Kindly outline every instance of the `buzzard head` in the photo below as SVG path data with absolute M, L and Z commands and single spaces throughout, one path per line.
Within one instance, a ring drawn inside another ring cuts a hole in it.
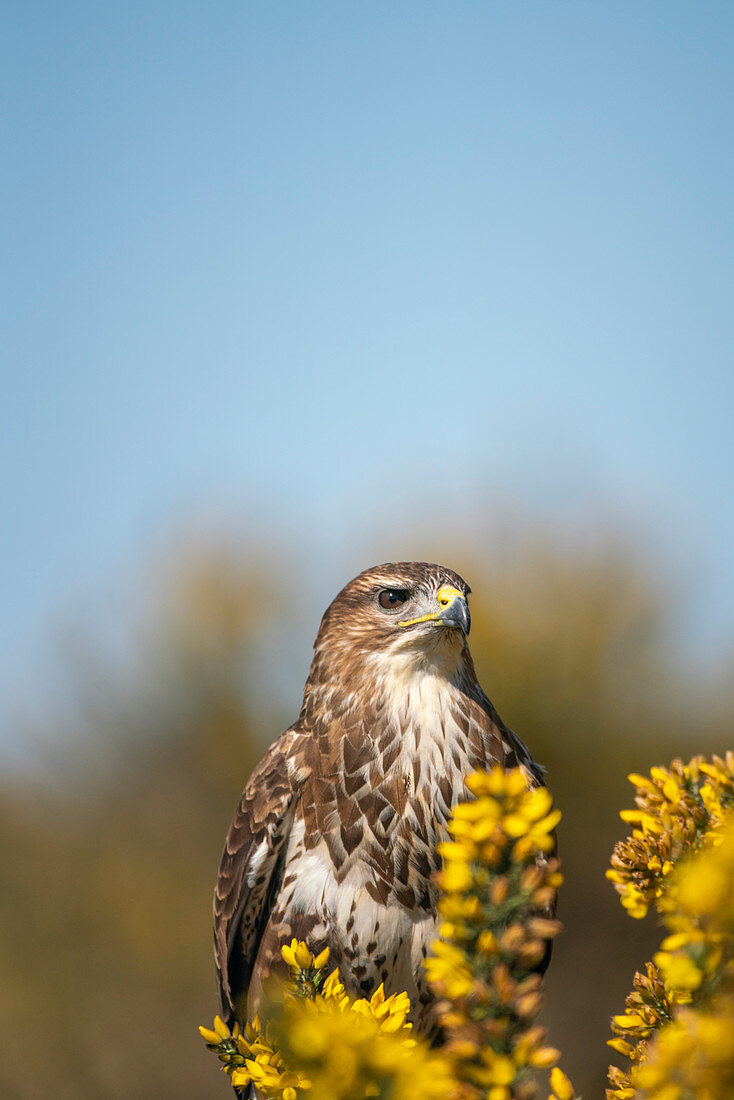
M 312 679 L 321 681 L 338 679 L 347 685 L 350 678 L 385 670 L 385 665 L 431 669 L 450 678 L 468 659 L 467 637 L 470 627 L 470 615 L 467 600 L 470 589 L 459 575 L 444 566 L 420 562 L 399 562 L 380 565 L 366 570 L 349 582 L 336 597 L 325 613 L 316 639 Z

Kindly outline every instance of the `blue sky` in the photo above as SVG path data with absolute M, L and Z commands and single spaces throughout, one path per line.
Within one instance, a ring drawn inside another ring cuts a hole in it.
M 0 49 L 3 77 L 3 383 L 0 494 L 4 518 L 0 565 L 7 584 L 0 645 L 1 683 L 11 696 L 41 675 L 44 646 L 55 621 L 102 587 L 122 585 L 122 573 L 177 527 L 214 515 L 250 532 L 276 531 L 305 575 L 315 561 L 347 563 L 355 532 L 407 530 L 417 517 L 466 528 L 497 499 L 583 530 L 608 509 L 639 522 L 641 535 L 695 578 L 698 636 L 706 646 L 734 636 L 732 444 L 734 229 L 732 130 L 734 9 L 728 3 L 308 3 L 25 3 L 5 4 Z

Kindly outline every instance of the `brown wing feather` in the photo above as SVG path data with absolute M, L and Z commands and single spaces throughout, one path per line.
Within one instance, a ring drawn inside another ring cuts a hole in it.
M 230 1024 L 241 1012 L 263 928 L 268 916 L 268 903 L 276 883 L 279 859 L 291 828 L 297 793 L 289 764 L 289 756 L 297 736 L 294 730 L 288 730 L 274 743 L 253 772 L 245 788 L 228 833 L 220 864 L 214 897 L 214 929 L 215 955 L 222 1008 L 225 1017 Z

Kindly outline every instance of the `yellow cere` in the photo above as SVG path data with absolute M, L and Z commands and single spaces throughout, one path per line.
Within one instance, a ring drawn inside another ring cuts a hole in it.
M 443 585 L 438 589 L 437 597 L 439 604 L 442 608 L 448 607 L 457 598 L 464 599 L 463 594 L 456 588 L 450 585 Z
M 437 599 L 441 610 L 437 612 L 429 613 L 413 619 L 405 621 L 399 621 L 398 625 L 402 627 L 413 625 L 423 622 L 436 620 L 440 618 L 443 610 L 450 606 L 456 598 L 464 600 L 463 594 L 456 588 L 447 584 L 441 586 L 437 593 Z

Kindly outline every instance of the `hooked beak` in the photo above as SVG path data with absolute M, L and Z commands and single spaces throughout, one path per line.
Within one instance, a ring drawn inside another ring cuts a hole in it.
M 427 613 L 414 619 L 401 621 L 397 624 L 401 627 L 405 627 L 428 621 L 436 621 L 446 626 L 453 627 L 459 627 L 466 636 L 470 629 L 470 612 L 465 597 L 458 589 L 450 585 L 442 585 L 437 592 L 437 601 L 441 610 Z
M 471 624 L 470 612 L 465 598 L 461 595 L 457 595 L 443 612 L 440 617 L 440 621 L 448 626 L 459 627 L 465 636 L 468 636 Z

